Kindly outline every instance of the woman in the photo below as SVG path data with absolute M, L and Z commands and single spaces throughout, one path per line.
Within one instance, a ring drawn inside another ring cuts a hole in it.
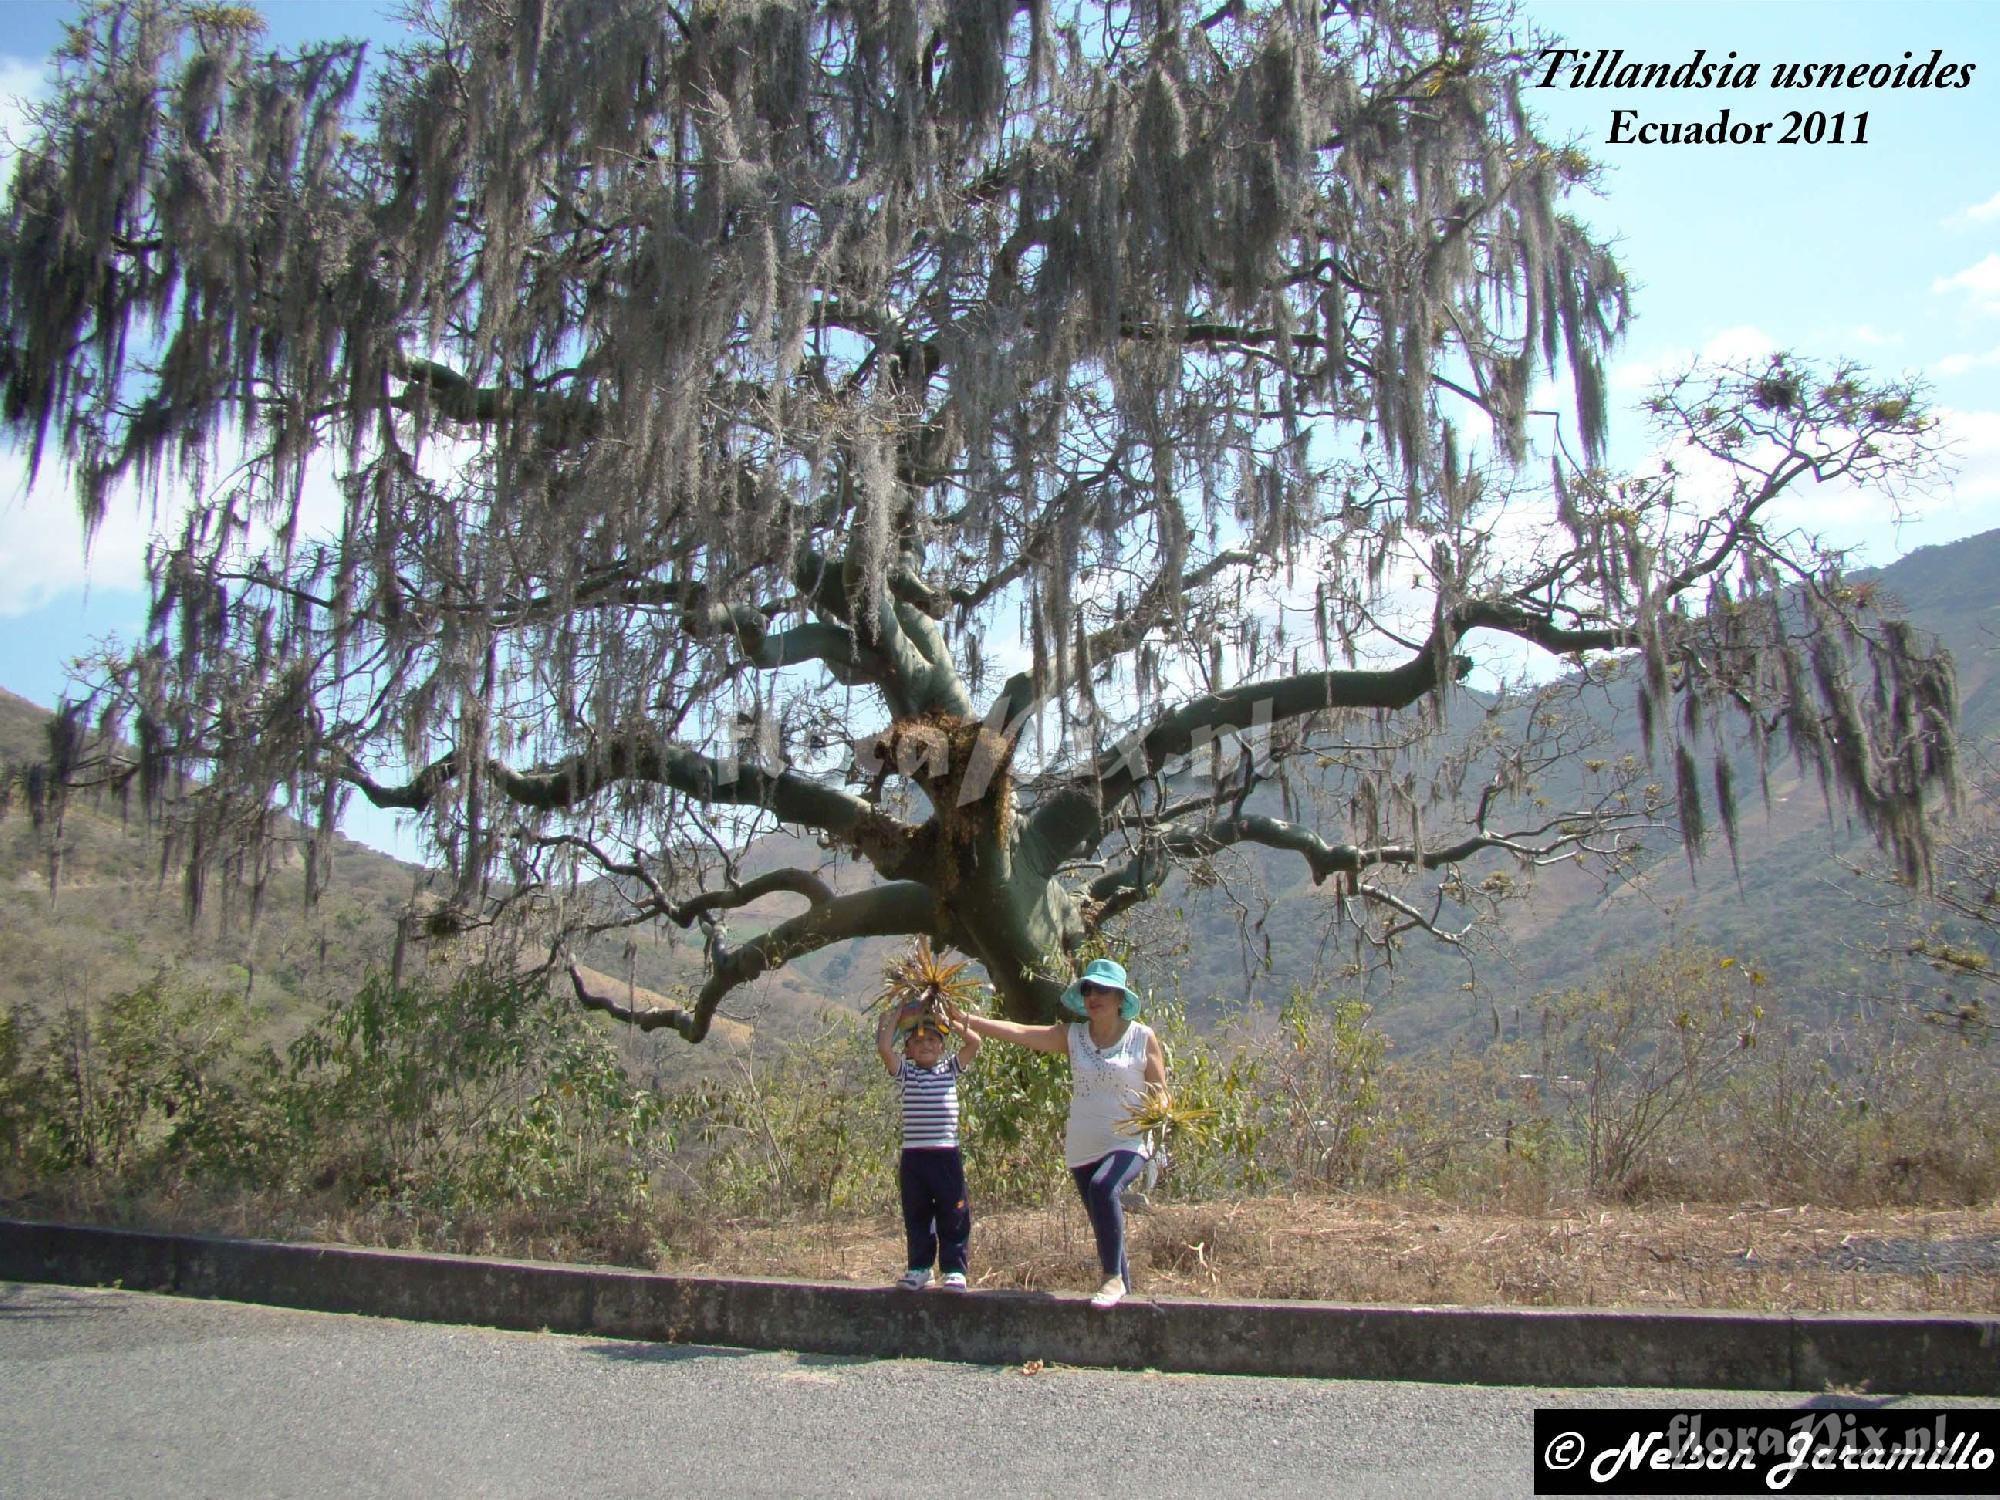
M 1093 959 L 1062 997 L 1061 1011 L 1081 1021 L 1036 1026 L 950 1011 L 952 1020 L 972 1035 L 1016 1043 L 1037 1051 L 1067 1053 L 1071 1064 L 1072 1090 L 1065 1139 L 1065 1157 L 1089 1215 L 1105 1280 L 1091 1299 L 1092 1308 L 1109 1309 L 1124 1297 L 1131 1283 L 1120 1194 L 1142 1171 L 1152 1149 L 1148 1142 L 1122 1128 L 1149 1089 L 1167 1087 L 1165 1051 L 1155 1033 L 1136 1019 L 1139 1003 L 1122 966 L 1108 959 Z

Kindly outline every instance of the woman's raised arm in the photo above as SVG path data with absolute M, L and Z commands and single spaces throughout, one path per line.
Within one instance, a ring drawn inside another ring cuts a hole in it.
M 1015 1043 L 1039 1052 L 1056 1053 L 1067 1051 L 1066 1027 L 1059 1023 L 1044 1025 L 1030 1025 L 981 1016 L 947 1007 L 947 1015 L 958 1025 L 974 1036 Z

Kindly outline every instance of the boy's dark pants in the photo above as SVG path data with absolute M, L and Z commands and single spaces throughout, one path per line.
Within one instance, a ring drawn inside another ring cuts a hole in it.
M 927 1269 L 937 1260 L 943 1273 L 966 1271 L 971 1222 L 961 1153 L 957 1147 L 905 1148 L 900 1156 L 899 1183 L 908 1250 L 907 1268 Z

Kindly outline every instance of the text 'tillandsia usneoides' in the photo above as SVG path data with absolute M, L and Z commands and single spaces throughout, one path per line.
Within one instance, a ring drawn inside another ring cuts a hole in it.
M 1977 63 L 1948 60 L 1942 48 L 1932 48 L 1926 58 L 1906 49 L 1899 60 L 1776 61 L 1743 60 L 1734 49 L 1718 60 L 1703 47 L 1679 62 L 1631 60 L 1622 48 L 1548 47 L 1539 52 L 1532 79 L 1536 87 L 1618 91 L 1659 90 L 1663 94 L 1659 109 L 1613 106 L 1604 145 L 1867 145 L 1878 96 L 1883 90 L 1916 93 L 1967 88 L 1972 85 Z M 1689 94 L 1759 91 L 1773 97 L 1769 105 L 1746 107 L 1741 99 L 1697 113 L 1690 105 Z M 1781 101 L 1799 98 L 1801 91 L 1816 91 L 1811 108 L 1780 108 Z

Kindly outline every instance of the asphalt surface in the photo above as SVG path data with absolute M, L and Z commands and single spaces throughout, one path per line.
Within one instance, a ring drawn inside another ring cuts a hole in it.
M 331 1496 L 623 1497 L 710 1493 L 798 1496 L 949 1495 L 1006 1497 L 1129 1494 L 1148 1496 L 1480 1497 L 1529 1495 L 1532 1413 L 1537 1406 L 1822 1406 L 1828 1398 L 1728 1392 L 1586 1391 L 1142 1374 L 822 1357 L 426 1325 L 119 1292 L 0 1282 L 0 1497 Z

